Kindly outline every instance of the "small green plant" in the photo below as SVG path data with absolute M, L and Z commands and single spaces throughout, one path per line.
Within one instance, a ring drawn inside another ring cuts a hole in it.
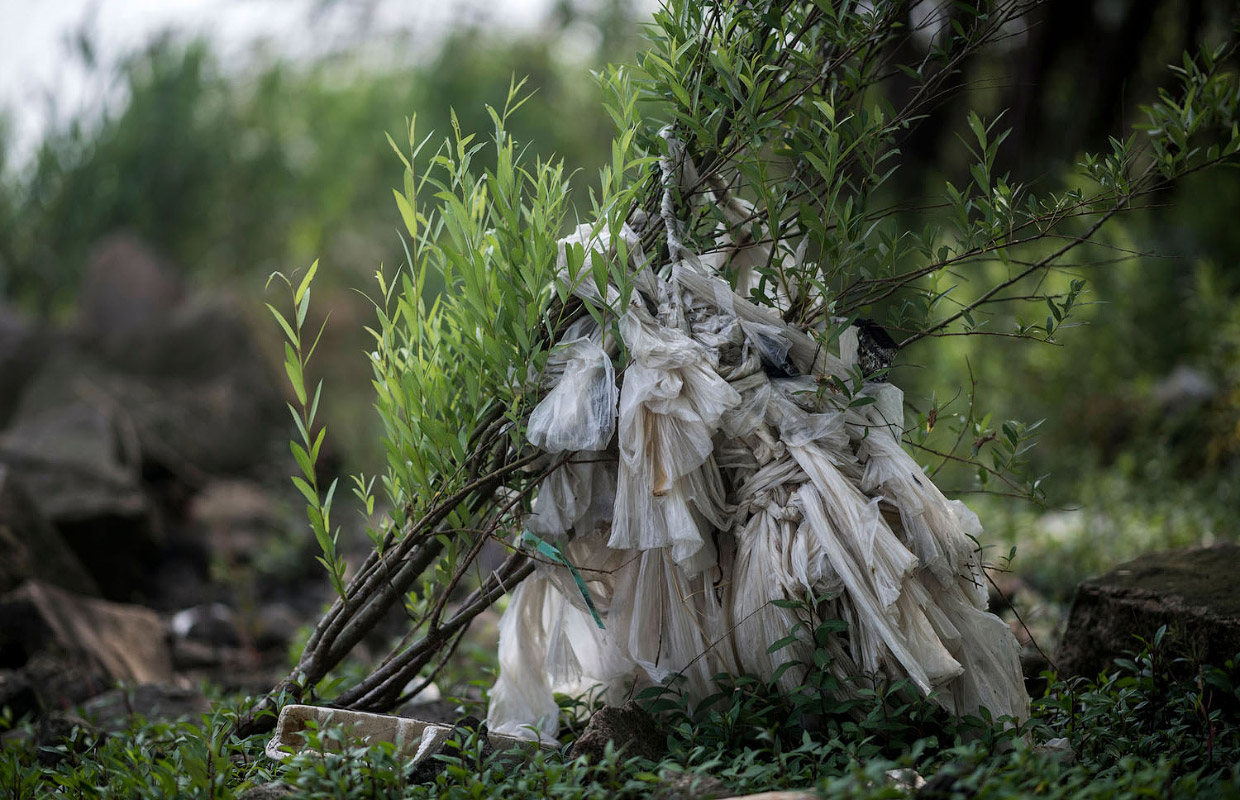
M 300 440 L 290 441 L 290 450 L 301 474 L 292 476 L 292 482 L 307 502 L 306 511 L 310 527 L 322 552 L 318 559 L 328 572 L 333 587 L 339 595 L 344 596 L 344 573 L 346 565 L 337 552 L 339 529 L 331 527 L 330 514 L 338 480 L 333 480 L 324 493 L 320 487 L 317 464 L 327 430 L 325 425 L 315 426 L 323 384 L 319 381 L 311 394 L 306 387 L 306 369 L 318 345 L 327 323 L 325 319 L 311 342 L 305 338 L 305 322 L 310 303 L 312 284 L 319 265 L 315 260 L 295 288 L 290 278 L 279 272 L 273 273 L 268 280 L 268 287 L 277 277 L 287 285 L 292 296 L 292 313 L 286 316 L 270 303 L 265 305 L 279 325 L 286 338 L 284 368 L 297 402 L 288 404 Z
M 50 744 L 57 761 L 39 762 L 30 724 L 18 724 L 0 754 L 0 798 L 205 798 L 228 800 L 257 785 L 280 781 L 302 798 L 350 800 L 365 797 L 448 798 L 645 798 L 662 789 L 664 779 L 716 779 L 734 793 L 815 788 L 828 797 L 882 798 L 908 795 L 899 785 L 914 771 L 948 796 L 1025 797 L 1034 794 L 1070 800 L 1137 796 L 1228 797 L 1240 773 L 1240 657 L 1215 667 L 1172 656 L 1160 631 L 1139 652 L 1116 661 L 1114 670 L 1093 680 L 1052 681 L 1023 728 L 984 718 L 952 719 L 931 702 L 896 685 L 878 687 L 845 706 L 804 703 L 791 716 L 773 686 L 738 677 L 717 697 L 690 708 L 682 696 L 665 691 L 651 704 L 667 733 L 668 757 L 657 763 L 609 749 L 600 762 L 569 761 L 560 752 L 506 760 L 489 753 L 476 729 L 457 736 L 436 758 L 444 769 L 420 783 L 390 743 L 351 747 L 334 730 L 309 730 L 306 749 L 277 764 L 262 756 L 265 736 L 233 739 L 227 732 L 247 705 L 226 699 L 201 720 L 151 724 L 136 718 L 128 729 L 100 738 L 85 749 Z M 832 687 L 810 673 L 803 695 L 818 696 Z M 1073 758 L 1043 746 L 1046 741 L 1066 738 Z M 829 664 L 827 648 L 817 647 L 812 663 Z
M 1167 630 L 1164 625 L 1150 639 L 1139 652 L 1115 661 L 1115 669 L 1093 681 L 1074 679 L 1055 685 L 1041 702 L 1041 723 L 1071 739 L 1083 759 L 1105 763 L 1127 757 L 1171 761 L 1179 773 L 1209 773 L 1234 764 L 1234 752 L 1240 745 L 1240 733 L 1235 724 L 1240 707 L 1239 660 L 1233 657 L 1220 666 L 1205 665 L 1171 651 L 1165 642 Z

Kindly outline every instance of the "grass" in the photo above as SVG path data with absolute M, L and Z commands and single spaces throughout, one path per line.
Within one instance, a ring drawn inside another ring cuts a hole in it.
M 390 743 L 351 749 L 338 742 L 329 756 L 302 752 L 279 764 L 263 756 L 264 736 L 235 741 L 228 730 L 249 699 L 224 699 L 202 719 L 158 724 L 134 718 L 127 730 L 106 736 L 76 729 L 69 739 L 37 747 L 32 722 L 14 724 L 0 755 L 0 798 L 236 798 L 252 787 L 278 781 L 292 788 L 294 797 L 316 800 L 330 798 L 645 798 L 664 790 L 668 779 L 712 778 L 733 794 L 786 789 L 812 789 L 823 797 L 877 798 L 910 796 L 911 769 L 930 782 L 918 797 L 1016 798 L 1032 795 L 1077 800 L 1108 797 L 1240 797 L 1240 671 L 1235 660 L 1213 668 L 1173 657 L 1157 634 L 1142 652 L 1116 662 L 1115 671 L 1094 681 L 1055 681 L 1034 705 L 1034 716 L 1019 727 L 983 718 L 954 719 L 897 684 L 879 688 L 848 704 L 834 701 L 814 672 L 795 698 L 780 698 L 752 680 L 739 679 L 704 708 L 690 708 L 683 697 L 666 696 L 655 702 L 668 737 L 668 756 L 658 763 L 610 751 L 598 764 L 549 753 L 512 761 L 485 755 L 475 733 L 452 742 L 441 773 L 432 782 L 414 783 Z M 1071 757 L 1043 745 L 1060 736 L 1071 743 Z M 566 711 L 585 714 L 585 702 L 566 700 Z M 311 733 L 312 747 L 333 736 L 333 732 Z

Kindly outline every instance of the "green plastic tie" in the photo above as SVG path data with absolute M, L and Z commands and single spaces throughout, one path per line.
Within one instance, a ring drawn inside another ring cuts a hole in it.
M 523 534 L 520 546 L 533 549 L 553 562 L 567 567 L 571 574 L 598 628 L 605 629 L 605 625 L 598 612 L 584 580 L 578 570 L 565 557 L 558 547 L 542 539 L 526 529 Z

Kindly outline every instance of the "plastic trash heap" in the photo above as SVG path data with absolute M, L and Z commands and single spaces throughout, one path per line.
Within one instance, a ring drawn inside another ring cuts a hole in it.
M 544 466 L 559 464 L 539 485 L 522 543 L 540 565 L 513 593 L 500 625 L 500 675 L 490 697 L 489 729 L 516 736 L 555 736 L 559 719 L 553 692 L 577 692 L 601 683 L 619 701 L 635 686 L 672 682 L 695 699 L 715 693 L 714 676 L 750 674 L 794 689 L 813 657 L 813 617 L 846 622 L 846 631 L 827 640 L 831 666 L 846 694 L 879 677 L 907 680 L 957 715 L 985 707 L 994 715 L 1028 716 L 1016 639 L 1003 621 L 988 612 L 986 584 L 978 550 L 979 520 L 963 503 L 948 500 L 902 447 L 903 393 L 871 372 L 855 392 L 841 391 L 863 373 L 856 326 L 847 328 L 833 347 L 782 320 L 780 304 L 806 287 L 777 286 L 773 308 L 754 304 L 760 266 L 805 254 L 772 251 L 761 236 L 733 239 L 753 210 L 716 183 L 696 201 L 716 203 L 727 223 L 709 252 L 691 253 L 681 243 L 666 193 L 662 219 L 634 214 L 613 241 L 603 226 L 584 225 L 561 243 L 560 278 L 574 295 L 606 313 L 581 318 L 562 337 L 542 374 L 529 376 L 547 393 L 529 417 L 528 442 L 546 453 Z M 624 251 L 627 286 L 604 285 L 588 269 L 569 275 L 568 247 L 613 258 Z M 703 184 L 674 145 L 663 165 L 667 189 Z M 642 233 L 654 224 L 666 227 L 667 256 L 659 260 L 642 252 Z M 770 653 L 771 645 L 796 630 L 797 640 Z

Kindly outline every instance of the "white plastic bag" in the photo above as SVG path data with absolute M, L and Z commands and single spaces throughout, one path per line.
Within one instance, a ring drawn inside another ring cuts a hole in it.
M 532 576 L 518 586 L 511 594 L 509 605 L 500 621 L 498 656 L 500 671 L 498 678 L 490 693 L 487 717 L 488 728 L 493 732 L 524 739 L 554 739 L 558 731 L 559 712 L 544 665 L 547 653 L 547 639 L 543 624 L 543 603 L 549 584 L 544 578 Z
M 604 527 L 611 521 L 615 500 L 616 481 L 614 456 L 606 453 L 583 452 L 576 455 L 543 480 L 532 505 L 532 513 L 526 520 L 526 528 L 544 538 L 563 536 L 572 532 L 580 536 Z
M 560 345 L 549 355 L 548 360 L 561 362 L 563 375 L 555 386 L 531 413 L 526 436 L 532 444 L 547 452 L 601 451 L 606 448 L 615 432 L 618 394 L 612 362 L 600 345 L 590 338 L 582 337 Z
M 809 660 L 816 645 L 826 648 L 843 694 L 856 693 L 871 679 L 906 678 L 955 713 L 1028 714 L 1015 639 L 1003 621 L 985 612 L 985 582 L 972 538 L 981 526 L 965 505 L 945 499 L 902 445 L 903 395 L 894 385 L 866 382 L 862 390 L 875 403 L 838 408 L 824 379 L 849 375 L 858 355 L 856 330 L 842 332 L 838 357 L 816 337 L 783 321 L 788 297 L 825 304 L 823 296 L 777 284 L 775 309 L 754 305 L 749 294 L 766 264 L 799 265 L 806 249 L 772 251 L 752 221 L 752 208 L 715 176 L 704 176 L 710 188 L 689 202 L 715 202 L 727 221 L 712 252 L 693 253 L 683 244 L 675 217 L 643 220 L 673 233 L 671 264 L 647 262 L 633 230 L 622 228 L 633 289 L 629 308 L 620 310 L 617 282 L 598 284 L 587 259 L 616 249 L 605 229 L 582 225 L 561 243 L 558 277 L 579 297 L 620 314 L 618 340 L 584 317 L 567 331 L 535 382 L 548 393 L 530 416 L 527 438 L 535 448 L 572 457 L 539 485 L 528 529 L 556 545 L 577 573 L 550 558 L 515 592 L 501 623 L 501 676 L 492 695 L 490 723 L 497 732 L 548 736 L 556 726 L 554 690 L 580 691 L 601 682 L 615 699 L 641 683 L 675 681 L 696 701 L 717 691 L 715 675 L 747 672 L 794 690 L 804 672 L 788 662 Z M 831 617 L 845 621 L 848 633 L 814 643 L 812 624 Z M 586 268 L 569 277 L 567 248 L 579 244 L 586 250 Z M 687 159 L 664 160 L 667 180 L 693 171 Z M 611 363 L 623 347 L 630 359 L 619 376 Z M 796 638 L 770 654 L 769 645 L 795 631 Z M 817 609 L 790 607 L 787 601 L 818 602 Z M 719 275 L 733 274 L 735 288 Z

